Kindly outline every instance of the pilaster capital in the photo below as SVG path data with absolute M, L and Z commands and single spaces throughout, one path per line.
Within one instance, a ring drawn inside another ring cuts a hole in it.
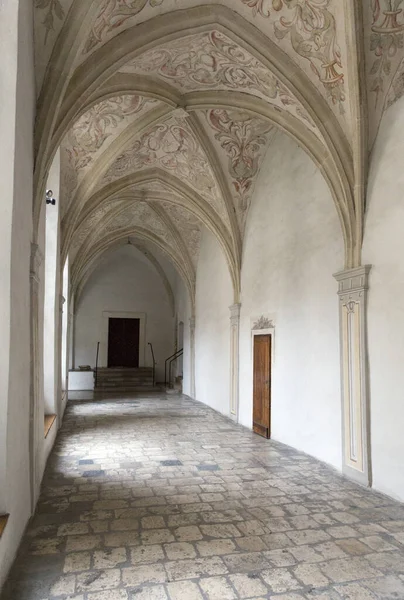
M 347 296 L 354 298 L 359 298 L 368 290 L 369 274 L 371 269 L 371 265 L 364 265 L 352 269 L 348 269 L 334 274 L 334 277 L 338 283 L 338 294 L 340 298 L 345 300 Z

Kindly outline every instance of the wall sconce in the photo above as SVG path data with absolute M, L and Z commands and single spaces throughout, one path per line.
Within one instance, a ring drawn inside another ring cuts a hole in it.
M 46 193 L 46 203 L 47 205 L 50 204 L 54 206 L 56 204 L 56 200 L 57 199 L 53 198 L 53 191 L 51 190 L 47 190 Z

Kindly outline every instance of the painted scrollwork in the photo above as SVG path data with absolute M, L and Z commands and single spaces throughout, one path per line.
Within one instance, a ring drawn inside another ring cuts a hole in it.
M 313 128 L 314 124 L 308 114 L 292 95 L 288 89 L 256 58 L 221 32 L 214 30 L 210 32 L 188 36 L 147 52 L 122 68 L 124 72 L 148 74 L 156 75 L 179 87 L 182 93 L 203 89 L 220 89 L 235 90 L 261 97 L 294 113 Z
M 269 8 L 279 5 L 279 0 L 241 0 L 242 3 L 253 9 L 253 16 L 259 15 L 266 18 L 270 17 L 271 13 Z
M 228 156 L 228 168 L 238 203 L 238 207 L 243 215 L 247 210 L 254 180 L 259 168 L 261 158 L 268 139 L 267 135 L 273 128 L 266 122 L 257 118 L 253 118 L 242 112 L 228 111 L 221 109 L 212 109 L 207 114 L 208 122 L 215 132 L 215 138 L 219 143 Z
M 35 0 L 35 8 L 40 9 L 46 11 L 42 23 L 45 29 L 44 45 L 46 45 L 48 37 L 50 32 L 54 30 L 54 26 L 55 18 L 60 19 L 58 20 L 63 21 L 65 14 L 64 9 L 60 0 Z
M 370 39 L 370 48 L 375 57 L 371 67 L 370 74 L 372 78 L 370 89 L 376 96 L 375 103 L 378 104 L 380 96 L 384 94 L 385 90 L 384 79 L 392 76 L 392 62 L 399 50 L 403 49 L 404 45 L 404 16 L 402 6 L 403 0 L 372 0 L 373 18 L 371 29 L 372 33 Z
M 226 89 L 236 89 L 252 93 L 258 93 L 264 97 L 274 99 L 278 93 L 276 79 L 257 59 L 223 34 L 215 30 L 210 32 L 186 37 L 145 53 L 127 66 L 137 72 L 152 73 L 172 82 L 180 87 L 182 91 L 192 91 L 198 89 L 222 87 Z
M 161 5 L 164 0 L 104 0 L 93 26 L 82 53 L 86 54 L 90 52 L 99 44 L 104 42 L 109 33 L 120 27 L 124 22 L 140 13 L 147 5 L 154 7 Z
M 134 143 L 130 149 L 122 154 L 109 169 L 102 180 L 104 185 L 129 173 L 143 168 L 158 167 L 173 174 L 192 187 L 212 205 L 219 214 L 223 215 L 223 208 L 219 191 L 206 156 L 201 147 L 186 124 L 186 120 L 172 117 L 164 122 L 157 124 L 147 131 Z
M 280 40 L 289 35 L 293 49 L 300 56 L 308 60 L 311 68 L 320 80 L 333 104 L 339 105 L 341 114 L 345 112 L 343 104 L 345 100 L 344 81 L 344 75 L 342 67 L 341 53 L 337 42 L 335 17 L 328 8 L 331 0 L 279 0 L 277 10 L 285 7 L 292 12 L 291 18 L 280 17 L 279 22 L 275 23 L 275 35 Z
M 75 124 L 69 132 L 66 146 L 66 150 L 69 156 L 72 168 L 76 171 L 80 170 L 86 167 L 91 160 L 91 155 L 98 151 L 117 126 L 122 121 L 127 117 L 139 113 L 146 104 L 152 102 L 140 96 L 130 95 L 124 95 L 100 102 L 84 114 Z

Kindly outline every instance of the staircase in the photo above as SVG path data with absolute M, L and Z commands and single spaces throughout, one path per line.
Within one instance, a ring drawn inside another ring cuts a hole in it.
M 156 389 L 153 385 L 153 369 L 148 367 L 142 367 L 138 368 L 98 368 L 96 391 L 115 392 L 120 391 L 124 392 L 133 391 L 152 391 Z

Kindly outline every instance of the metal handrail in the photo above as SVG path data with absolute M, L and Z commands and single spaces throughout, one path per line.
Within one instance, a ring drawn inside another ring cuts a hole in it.
M 96 362 L 95 366 L 94 377 L 94 388 L 98 387 L 97 386 L 98 368 L 98 364 L 99 348 L 100 342 L 97 342 Z
M 171 387 L 171 379 L 172 379 L 171 375 L 171 371 L 172 363 L 181 356 L 183 355 L 183 349 L 177 352 L 178 356 L 176 356 L 170 360 L 169 365 L 169 382 L 168 382 Z
M 183 348 L 179 350 L 178 350 L 173 354 L 166 359 L 165 362 L 165 378 L 164 383 L 165 381 L 165 387 L 167 384 L 167 362 L 172 359 L 174 359 L 178 356 L 175 355 L 182 353 L 183 352 Z
M 153 361 L 153 386 L 155 386 L 155 369 L 156 363 L 153 348 L 152 343 L 149 342 L 148 344 L 150 347 L 151 352 Z

